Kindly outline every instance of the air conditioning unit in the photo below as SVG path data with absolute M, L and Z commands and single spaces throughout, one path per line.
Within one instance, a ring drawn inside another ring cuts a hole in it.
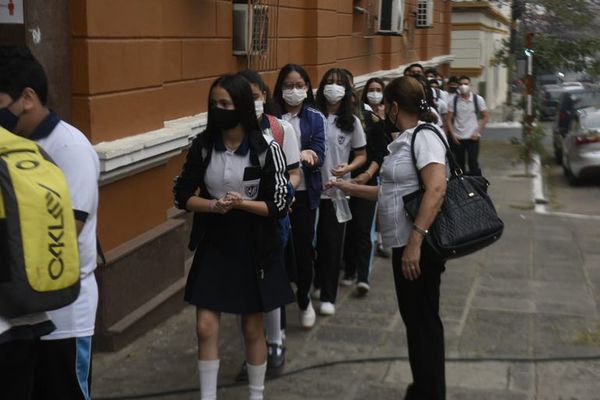
M 233 3 L 233 38 L 233 55 L 243 55 L 258 54 L 266 52 L 268 47 L 269 8 L 267 5 L 253 5 Z
M 417 2 L 416 23 L 416 27 L 421 28 L 428 28 L 433 26 L 433 0 L 418 0 Z
M 404 28 L 404 0 L 380 0 L 379 5 L 378 30 L 378 34 L 397 35 L 402 35 Z

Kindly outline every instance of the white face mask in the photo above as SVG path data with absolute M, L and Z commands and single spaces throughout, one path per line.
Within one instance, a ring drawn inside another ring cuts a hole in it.
M 463 94 L 468 94 L 470 91 L 470 86 L 468 85 L 463 84 L 459 86 L 459 91 Z
M 261 100 L 255 100 L 254 102 L 256 114 L 257 118 L 259 118 L 263 115 L 264 111 L 264 102 Z
M 367 93 L 367 98 L 371 104 L 380 104 L 383 98 L 383 94 L 380 92 L 375 91 L 371 91 Z
M 323 93 L 327 101 L 331 104 L 335 104 L 341 101 L 345 94 L 346 90 L 343 86 L 336 84 L 328 84 L 324 86 Z
M 307 97 L 307 93 L 306 89 L 301 89 L 296 88 L 292 89 L 284 89 L 282 92 L 282 97 L 285 102 L 290 106 L 294 107 L 300 105 Z

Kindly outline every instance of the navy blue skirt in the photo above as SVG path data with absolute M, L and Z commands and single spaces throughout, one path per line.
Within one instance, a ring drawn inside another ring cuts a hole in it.
M 206 233 L 200 242 L 196 251 L 192 267 L 188 276 L 185 293 L 185 300 L 198 308 L 234 314 L 246 314 L 270 311 L 295 301 L 284 264 L 284 256 L 283 245 L 275 246 L 275 252 L 269 259 L 268 265 L 260 265 L 258 254 L 259 227 L 264 223 L 264 218 L 240 210 L 233 210 L 224 215 L 213 214 L 207 221 Z

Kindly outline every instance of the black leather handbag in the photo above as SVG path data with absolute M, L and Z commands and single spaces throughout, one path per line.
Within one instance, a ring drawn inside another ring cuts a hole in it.
M 427 129 L 436 133 L 446 148 L 446 157 L 449 163 L 451 174 L 447 183 L 446 195 L 442 206 L 434 222 L 428 230 L 426 237 L 427 242 L 438 254 L 444 260 L 461 257 L 472 253 L 490 245 L 498 240 L 502 235 L 504 224 L 498 216 L 494 205 L 487 192 L 489 182 L 482 176 L 464 175 L 457 163 L 446 141 L 435 126 L 428 124 L 422 124 L 417 127 L 413 134 L 411 144 L 411 154 L 419 181 L 419 189 L 413 193 L 403 196 L 405 210 L 409 218 L 414 222 L 419 210 L 424 193 L 424 186 L 416 162 L 414 147 L 415 139 L 419 131 Z

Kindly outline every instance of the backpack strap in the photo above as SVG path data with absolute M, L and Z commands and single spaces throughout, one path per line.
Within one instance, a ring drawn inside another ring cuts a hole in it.
M 453 109 L 452 124 L 454 127 L 454 125 L 456 118 L 457 110 L 458 98 L 459 94 L 458 93 L 454 95 L 453 102 Z
M 267 114 L 265 114 L 269 122 L 270 127 L 274 138 L 277 143 L 281 146 L 283 146 L 284 135 L 282 126 L 278 119 L 275 117 L 271 115 Z
M 478 101 L 479 97 L 477 94 L 473 94 L 474 98 L 474 107 L 477 120 L 481 119 L 480 118 L 479 106 Z

